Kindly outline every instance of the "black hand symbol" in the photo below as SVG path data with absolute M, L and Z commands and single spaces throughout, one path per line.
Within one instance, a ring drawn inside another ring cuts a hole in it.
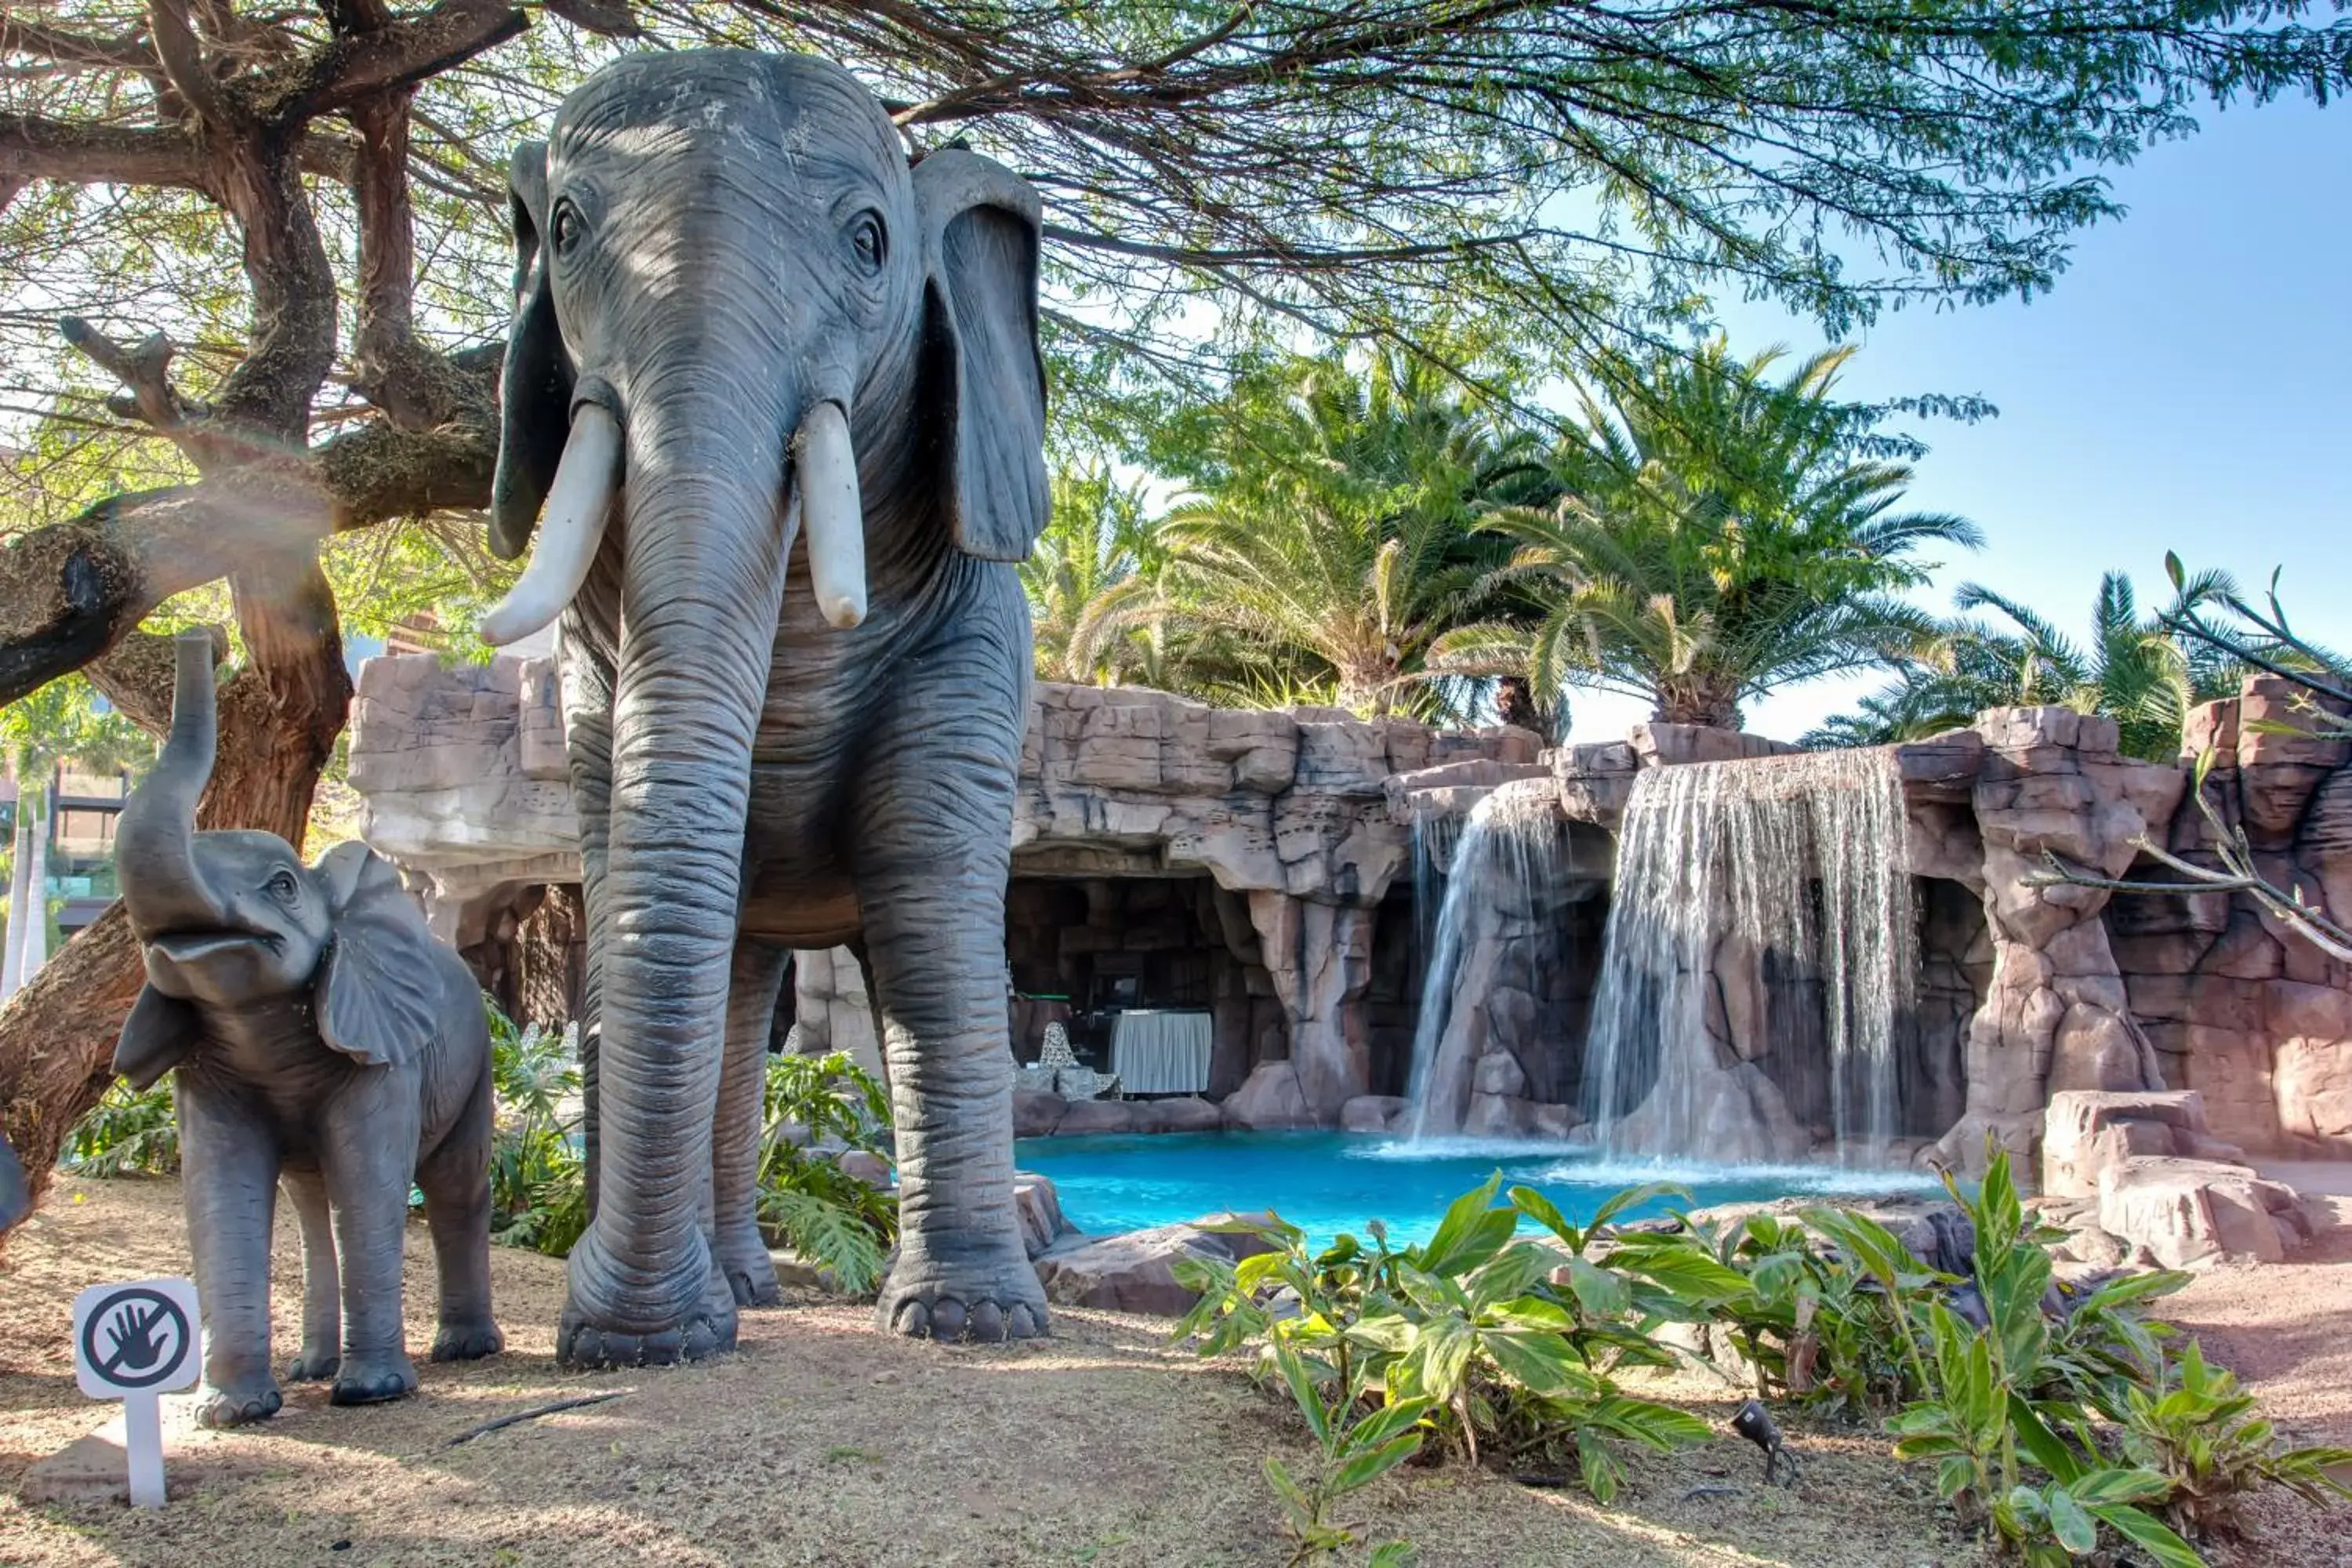
M 166 1346 L 153 1331 L 166 1315 L 162 1306 L 143 1310 L 127 1306 L 120 1308 L 107 1327 L 112 1348 L 110 1362 L 111 1370 L 143 1371 L 156 1364 Z

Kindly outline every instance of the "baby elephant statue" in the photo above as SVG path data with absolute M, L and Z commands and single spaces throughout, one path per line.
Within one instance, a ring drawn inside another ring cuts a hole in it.
M 303 1336 L 292 1379 L 333 1379 L 330 1399 L 339 1405 L 396 1399 L 417 1386 L 403 1339 L 403 1237 L 412 1184 L 424 1193 L 441 1286 L 434 1361 L 478 1358 L 503 1348 L 489 1311 L 488 1161 L 494 1117 L 487 1023 L 479 988 L 455 952 L 436 942 L 392 867 L 359 843 L 341 843 L 307 868 L 286 841 L 262 831 L 194 831 L 194 805 L 212 771 L 215 743 L 212 639 L 197 631 L 179 637 L 173 725 L 157 766 L 127 802 L 118 826 L 116 861 L 125 910 L 144 952 L 148 979 L 121 1032 L 113 1068 L 142 1089 L 173 1068 L 187 1220 L 202 1306 L 206 1426 L 226 1426 L 267 1418 L 282 1405 L 270 1364 L 269 1278 L 274 1189 L 282 1181 L 299 1216 L 305 1254 Z

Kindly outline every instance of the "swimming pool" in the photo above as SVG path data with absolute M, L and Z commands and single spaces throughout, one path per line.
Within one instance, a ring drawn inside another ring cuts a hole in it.
M 1796 1195 L 1876 1194 L 1936 1190 L 1934 1179 L 1911 1172 L 1853 1171 L 1824 1166 L 1735 1167 L 1612 1161 L 1559 1145 L 1454 1139 L 1412 1143 L 1388 1136 L 1306 1131 L 1090 1136 L 1026 1140 L 1015 1145 L 1019 1166 L 1050 1177 L 1068 1222 L 1089 1234 L 1109 1234 L 1186 1221 L 1223 1211 L 1259 1212 L 1270 1208 L 1318 1238 L 1361 1230 L 1367 1218 L 1381 1218 L 1399 1243 L 1427 1238 L 1448 1203 L 1500 1168 L 1507 1184 L 1540 1189 L 1574 1222 L 1588 1218 L 1609 1194 L 1642 1181 L 1679 1182 L 1692 1193 L 1694 1206 Z M 1654 1202 L 1628 1217 L 1661 1213 L 1668 1205 Z

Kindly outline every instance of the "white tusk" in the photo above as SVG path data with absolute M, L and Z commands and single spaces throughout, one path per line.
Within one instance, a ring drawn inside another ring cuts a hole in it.
M 544 506 L 539 537 L 525 571 L 504 599 L 482 621 L 478 633 L 486 643 L 500 647 L 533 634 L 557 618 L 579 590 L 598 554 L 617 482 L 621 446 L 620 427 L 611 413 L 595 403 L 583 403 L 576 412 Z
M 805 416 L 793 444 L 797 470 L 795 485 L 815 599 L 826 621 L 839 630 L 860 625 L 867 610 L 862 508 L 856 459 L 845 415 L 838 404 L 827 401 L 816 404 Z

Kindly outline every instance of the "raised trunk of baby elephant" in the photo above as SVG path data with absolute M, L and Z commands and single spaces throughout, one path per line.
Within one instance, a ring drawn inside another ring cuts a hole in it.
M 726 1281 L 714 1269 L 702 1224 L 736 928 L 752 741 L 768 679 L 782 593 L 783 454 L 795 408 L 758 386 L 745 366 L 641 377 L 627 412 L 622 629 L 614 701 L 607 871 L 598 892 L 604 908 L 598 1098 L 598 1201 L 592 1226 L 570 1258 L 572 1304 L 559 1349 L 569 1360 L 602 1364 L 699 1357 L 731 1342 L 734 1309 Z
M 116 851 L 126 909 L 138 933 L 215 930 L 227 921 L 219 900 L 204 881 L 194 858 L 196 805 L 211 774 L 216 747 L 213 670 L 215 646 L 209 631 L 184 631 L 177 639 L 174 701 L 171 729 L 155 767 L 131 796 L 118 820 Z

